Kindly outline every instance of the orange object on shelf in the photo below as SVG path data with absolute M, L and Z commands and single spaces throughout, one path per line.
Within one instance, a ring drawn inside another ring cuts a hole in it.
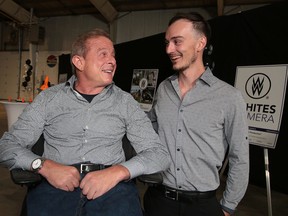
M 42 91 L 48 88 L 49 87 L 48 82 L 49 84 L 49 77 L 47 76 L 46 75 L 43 85 L 41 85 L 40 90 Z

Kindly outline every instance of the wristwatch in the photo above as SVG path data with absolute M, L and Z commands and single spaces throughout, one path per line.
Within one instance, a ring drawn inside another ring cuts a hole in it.
M 45 161 L 45 159 L 43 158 L 38 158 L 34 160 L 31 165 L 32 169 L 32 171 L 37 172 L 42 168 Z

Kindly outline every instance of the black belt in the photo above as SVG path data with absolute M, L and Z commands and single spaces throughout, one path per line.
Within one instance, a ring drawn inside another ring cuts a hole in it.
M 195 191 L 186 191 L 174 189 L 173 188 L 162 185 L 157 186 L 155 188 L 159 191 L 167 198 L 175 201 L 179 201 L 188 202 L 195 201 L 195 199 L 207 199 L 216 196 L 216 190 L 203 192 Z
M 81 173 L 88 173 L 94 171 L 102 170 L 106 168 L 111 167 L 111 165 L 96 164 L 90 163 L 83 163 L 79 164 L 73 164 L 72 166 L 76 167 L 80 174 Z

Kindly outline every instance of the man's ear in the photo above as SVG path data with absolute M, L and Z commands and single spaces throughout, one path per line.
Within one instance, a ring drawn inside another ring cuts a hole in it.
M 76 68 L 80 71 L 82 71 L 84 67 L 84 61 L 83 57 L 76 55 L 75 54 L 72 58 L 72 62 Z
M 204 50 L 205 46 L 206 48 L 207 42 L 207 38 L 203 36 L 198 39 L 198 43 L 197 47 L 198 51 L 203 50 Z

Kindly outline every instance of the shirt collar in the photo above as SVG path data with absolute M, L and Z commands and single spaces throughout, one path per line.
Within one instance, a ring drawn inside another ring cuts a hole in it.
M 72 76 L 70 77 L 72 78 L 68 78 L 70 79 L 66 81 L 65 86 L 73 88 L 73 86 L 75 82 L 77 79 L 78 78 L 74 75 Z
M 208 85 L 211 86 L 217 81 L 217 79 L 213 74 L 209 67 L 208 66 L 202 75 L 201 75 L 197 81 L 198 83 L 198 80 L 201 80 Z M 169 77 L 168 79 L 172 82 L 178 79 L 178 73 L 175 73 L 175 74 Z
M 209 67 L 207 67 L 205 71 L 201 76 L 202 77 L 198 78 L 210 86 L 212 86 L 217 80 L 215 76 L 213 74 Z
M 75 82 L 76 82 L 77 78 L 74 74 L 70 79 L 66 81 L 65 86 L 70 87 L 72 90 Z M 110 89 L 114 84 L 114 80 L 111 84 L 107 85 L 104 89 Z

